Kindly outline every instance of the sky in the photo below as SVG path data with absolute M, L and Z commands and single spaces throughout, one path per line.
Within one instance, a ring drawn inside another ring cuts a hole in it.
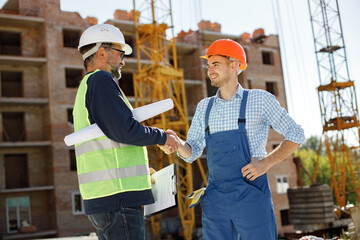
M 308 5 L 308 0 L 189 0 L 172 0 L 172 9 L 175 34 L 182 30 L 198 30 L 197 24 L 202 20 L 207 20 L 221 24 L 221 33 L 239 36 L 245 32 L 251 33 L 258 28 L 263 28 L 266 35 L 275 34 L 279 35 L 288 111 L 290 115 L 304 128 L 306 137 L 315 136 L 320 136 L 322 132 L 322 127 L 317 89 L 320 84 L 319 79 Z M 360 60 L 358 56 L 360 52 L 360 0 L 338 0 L 339 7 L 349 69 L 350 79 L 355 81 L 356 93 L 358 97 L 358 104 L 360 107 Z M 129 11 L 133 9 L 133 0 L 61 0 L 61 11 L 78 12 L 84 19 L 88 16 L 97 17 L 100 23 L 113 18 L 113 14 L 116 9 L 120 9 Z M 145 0 L 136 0 L 137 8 Z M 6 0 L 0 0 L 0 7 L 4 4 Z M 167 3 L 169 0 L 157 0 Z M 325 0 L 329 2 L 336 0 Z

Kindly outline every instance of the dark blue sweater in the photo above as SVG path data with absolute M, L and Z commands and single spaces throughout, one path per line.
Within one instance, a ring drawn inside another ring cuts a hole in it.
M 131 111 L 126 104 L 120 91 L 120 88 L 111 74 L 105 71 L 99 71 L 90 76 L 87 82 L 86 106 L 91 124 L 96 123 L 105 134 L 109 138 L 117 142 L 140 146 L 156 145 L 157 144 L 163 145 L 166 141 L 166 134 L 163 130 L 156 128 L 144 126 L 134 119 Z M 115 211 L 120 210 L 120 203 L 125 207 L 131 207 L 145 205 L 153 203 L 154 199 L 150 189 L 142 191 L 125 192 L 105 197 L 89 200 L 84 200 L 84 206 L 86 215 L 104 212 Z

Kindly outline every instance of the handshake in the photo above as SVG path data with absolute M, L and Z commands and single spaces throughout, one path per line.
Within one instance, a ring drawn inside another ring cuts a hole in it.
M 178 150 L 184 143 L 177 135 L 175 132 L 169 129 L 167 130 L 166 131 L 167 137 L 166 141 L 164 145 L 157 145 L 159 148 L 167 154 L 171 154 L 178 151 Z

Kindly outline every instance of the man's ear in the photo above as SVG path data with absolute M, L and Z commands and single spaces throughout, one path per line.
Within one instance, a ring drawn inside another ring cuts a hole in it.
M 237 72 L 238 64 L 234 61 L 232 61 L 231 64 L 231 68 L 236 72 Z
M 105 61 L 107 57 L 108 53 L 105 49 L 104 47 L 100 47 L 96 54 L 97 54 L 98 59 L 101 61 Z

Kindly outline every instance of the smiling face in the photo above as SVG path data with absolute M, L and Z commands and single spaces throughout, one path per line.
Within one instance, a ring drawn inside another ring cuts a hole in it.
M 207 73 L 211 81 L 212 86 L 220 88 L 226 86 L 227 84 L 233 80 L 233 74 L 234 76 L 233 68 L 232 64 L 234 63 L 225 57 L 218 55 L 213 55 L 208 58 L 207 69 L 208 67 Z

